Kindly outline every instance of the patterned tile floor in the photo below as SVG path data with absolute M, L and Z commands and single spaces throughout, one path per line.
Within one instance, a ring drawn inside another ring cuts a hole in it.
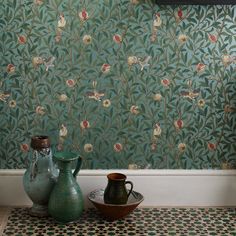
M 118 235 L 136 235 L 134 236 L 143 235 L 195 235 L 199 236 L 204 235 L 236 235 L 236 208 L 139 208 L 124 219 L 112 222 L 109 222 L 103 219 L 95 209 L 89 209 L 85 211 L 79 222 L 66 225 L 58 224 L 50 218 L 40 218 L 28 216 L 27 208 L 14 208 L 10 213 L 7 224 L 3 233 L 4 236 L 21 236 L 32 235 L 36 236 L 47 235 L 59 236 L 66 235 L 89 235 L 93 236 Z
M 7 221 L 10 211 L 9 207 L 1 207 L 0 205 L 0 235 L 2 235 L 4 229 L 7 223 Z

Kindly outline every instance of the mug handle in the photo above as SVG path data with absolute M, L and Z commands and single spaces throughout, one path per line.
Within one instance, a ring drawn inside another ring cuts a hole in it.
M 129 196 L 131 193 L 133 189 L 133 183 L 130 181 L 126 181 L 125 184 L 130 184 L 131 187 L 127 195 L 127 198 L 129 198 Z

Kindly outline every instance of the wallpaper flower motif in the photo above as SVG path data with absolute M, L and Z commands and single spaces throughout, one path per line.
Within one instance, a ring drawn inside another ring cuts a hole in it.
M 84 158 L 83 168 L 97 169 L 118 168 L 186 169 L 235 168 L 236 164 L 236 67 L 236 6 L 158 6 L 155 1 L 127 0 L 118 1 L 108 0 L 27 0 L 23 1 L 11 0 L 2 0 L 0 11 L 0 58 L 0 168 L 25 168 L 30 150 L 30 137 L 37 134 L 49 135 L 52 142 L 53 150 L 77 150 Z

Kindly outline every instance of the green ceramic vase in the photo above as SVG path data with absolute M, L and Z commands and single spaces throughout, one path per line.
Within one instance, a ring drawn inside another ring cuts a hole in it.
M 34 204 L 29 210 L 30 215 L 42 217 L 48 215 L 48 203 L 50 195 L 55 183 L 58 176 L 58 171 L 52 160 L 52 152 L 50 146 L 50 141 L 48 136 L 35 136 L 31 138 L 31 146 L 32 150 L 30 153 L 30 164 L 27 169 L 23 177 L 23 184 L 25 191 Z
M 63 223 L 67 223 L 77 221 L 80 217 L 84 208 L 84 204 L 83 197 L 81 190 L 76 180 L 76 177 L 80 169 L 82 162 L 82 158 L 77 154 L 70 152 L 56 152 L 53 157 L 57 163 L 60 171 L 59 175 L 58 180 L 50 195 L 48 207 L 50 215 L 57 221 Z M 77 164 L 75 170 L 72 175 L 72 165 L 74 160 L 77 160 Z

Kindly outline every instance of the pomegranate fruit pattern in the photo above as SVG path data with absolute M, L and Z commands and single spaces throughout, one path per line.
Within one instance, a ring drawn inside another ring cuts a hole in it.
M 53 151 L 64 150 L 79 152 L 84 159 L 83 169 L 90 169 L 236 169 L 236 37 L 236 6 L 158 5 L 154 1 L 132 0 L 115 1 L 111 0 L 2 0 L 0 11 L 0 144 L 0 169 L 25 168 L 30 147 L 30 138 L 35 135 L 48 135 L 51 139 Z

